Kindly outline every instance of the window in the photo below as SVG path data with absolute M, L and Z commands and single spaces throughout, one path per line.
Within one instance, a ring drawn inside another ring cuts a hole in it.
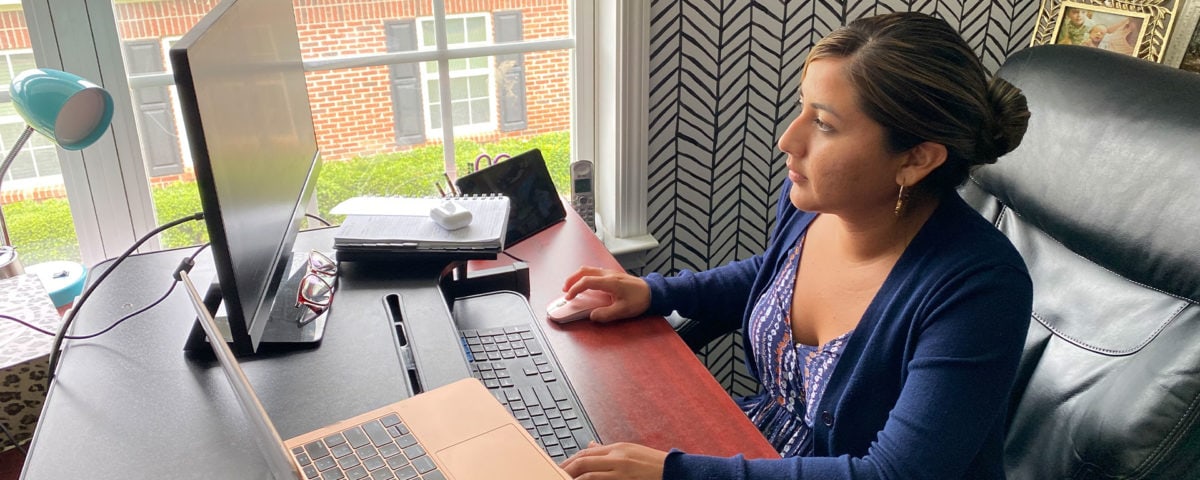
M 468 134 L 492 131 L 497 128 L 492 113 L 496 107 L 493 94 L 493 69 L 491 57 L 456 58 L 449 61 L 449 73 L 451 88 L 451 108 L 454 127 L 458 133 Z M 446 19 L 447 47 L 461 47 L 490 44 L 489 33 L 491 29 L 487 15 L 472 15 Z M 426 106 L 424 110 L 428 137 L 441 136 L 441 103 L 437 61 L 428 61 L 421 64 L 423 100 Z M 435 20 L 427 18 L 418 21 L 421 50 L 436 50 Z
M 427 193 L 435 193 L 433 182 L 445 172 L 454 177 L 480 153 L 541 147 L 547 142 L 569 145 L 557 155 L 597 161 L 598 210 L 610 209 L 618 225 L 623 217 L 645 218 L 628 214 L 622 204 L 645 202 L 630 191 L 645 190 L 644 155 L 608 154 L 624 140 L 612 132 L 611 117 L 594 115 L 593 108 L 615 104 L 610 81 L 592 78 L 622 68 L 621 55 L 631 51 L 620 37 L 621 11 L 649 11 L 641 0 L 500 0 L 480 2 L 347 0 L 294 0 L 314 117 L 326 165 L 317 191 L 325 209 L 331 206 L 322 192 L 390 193 L 382 190 L 401 181 L 425 186 Z M 220 0 L 183 0 L 88 2 L 24 0 L 24 25 L 42 29 L 30 35 L 41 64 L 103 81 L 118 103 L 111 136 L 80 152 L 60 152 L 67 192 L 79 205 L 71 205 L 85 264 L 121 253 L 137 236 L 170 219 L 161 204 L 160 179 L 189 180 L 186 145 L 181 146 L 165 53 L 169 39 L 180 37 Z M 429 171 L 395 173 L 337 171 L 356 159 L 391 166 L 396 154 L 442 159 Z M 603 202 L 604 195 L 616 199 L 616 210 Z M 160 175 L 163 169 L 180 171 L 173 177 Z M 433 26 L 433 43 L 427 41 L 428 26 Z M 613 230 L 623 236 L 639 228 Z M 598 143 L 611 150 L 598 153 Z M 635 168 L 614 168 L 630 162 Z M 594 142 L 593 134 L 608 140 Z

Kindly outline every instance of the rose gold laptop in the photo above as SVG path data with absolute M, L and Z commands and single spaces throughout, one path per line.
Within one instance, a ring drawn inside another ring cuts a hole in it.
M 240 406 L 252 423 L 255 436 L 275 479 L 346 479 L 508 480 L 570 479 L 480 382 L 472 378 L 462 380 L 293 438 L 284 442 L 270 420 L 227 344 L 210 341 L 218 361 L 230 382 Z M 218 327 L 187 274 L 180 274 L 207 338 L 221 338 Z

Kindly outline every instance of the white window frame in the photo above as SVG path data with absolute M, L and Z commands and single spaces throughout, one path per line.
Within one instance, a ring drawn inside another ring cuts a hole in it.
M 63 0 L 23 0 L 22 4 L 35 57 L 39 66 L 69 71 L 104 87 L 114 99 L 114 113 L 109 131 L 88 148 L 71 152 L 58 147 L 58 154 L 83 262 L 90 265 L 122 253 L 140 237 L 156 227 L 155 214 L 137 132 L 128 79 L 124 65 L 114 10 L 111 1 Z M 150 251 L 160 248 L 157 239 L 152 237 L 141 250 Z
M 497 131 L 497 93 L 495 89 L 495 56 L 475 57 L 476 58 L 486 58 L 487 66 L 482 68 L 453 71 L 449 72 L 450 80 L 467 77 L 486 76 L 488 89 L 488 120 L 484 122 L 453 126 L 458 134 L 469 135 L 493 132 Z M 438 74 L 431 75 L 428 68 L 429 62 L 421 62 L 419 67 L 425 124 L 427 137 L 441 137 L 443 128 L 433 128 L 433 120 L 430 109 L 432 103 L 427 86 L 431 80 L 438 80 Z M 484 13 L 472 13 L 446 16 L 446 21 L 459 20 L 464 21 L 464 32 L 466 20 L 472 18 L 483 18 L 488 38 L 481 42 L 472 42 L 468 41 L 453 45 L 463 47 L 484 46 L 493 44 L 494 39 L 489 37 L 493 27 L 491 15 Z M 436 43 L 428 46 L 424 44 L 425 22 L 437 22 L 435 17 L 417 17 L 415 20 L 417 28 L 418 50 L 436 50 Z M 469 62 L 472 58 L 462 59 Z M 439 110 L 441 105 L 439 96 Z
M 304 61 L 306 72 L 430 61 L 439 61 L 439 72 L 448 72 L 448 59 L 561 50 L 571 50 L 573 74 L 572 158 L 595 161 L 597 206 L 601 239 L 619 257 L 653 248 L 657 243 L 647 232 L 648 67 L 649 3 L 642 0 L 574 0 L 571 37 L 454 48 L 447 47 L 444 29 L 438 30 L 437 49 L 312 59 Z M 81 151 L 58 150 L 84 262 L 90 264 L 118 255 L 156 224 L 130 97 L 130 86 L 170 85 L 174 80 L 170 74 L 126 76 L 112 1 L 58 0 L 23 0 L 23 5 L 35 55 L 40 66 L 70 71 L 101 84 L 113 95 L 116 106 L 111 130 L 100 141 Z M 448 108 L 443 109 L 443 140 L 446 172 L 456 178 L 452 117 Z M 450 105 L 448 77 L 440 74 L 442 105 Z M 435 18 L 446 18 L 444 0 L 432 0 Z M 143 250 L 159 248 L 153 240 Z
M 643 264 L 643 253 L 659 245 L 648 230 L 648 154 L 649 31 L 650 3 L 642 0 L 588 0 L 578 2 L 592 8 L 595 29 L 589 35 L 595 50 L 581 63 L 596 69 L 585 74 L 582 65 L 577 71 L 579 79 L 591 85 L 580 86 L 581 94 L 593 99 L 591 125 L 579 127 L 595 130 L 595 143 L 579 151 L 589 151 L 595 160 L 597 228 L 602 241 L 626 268 L 640 268 Z

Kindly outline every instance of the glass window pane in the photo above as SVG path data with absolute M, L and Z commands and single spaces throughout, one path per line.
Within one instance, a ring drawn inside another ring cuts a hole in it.
M 25 148 L 49 148 L 53 148 L 54 144 L 51 139 L 35 131 L 29 138 Z M 24 129 L 25 125 L 20 123 L 18 132 Z
M 433 20 L 426 20 L 421 22 L 422 38 L 422 47 L 436 47 L 436 38 L 435 36 L 436 32 L 434 22 Z
M 442 128 L 440 108 L 437 104 L 431 104 L 429 110 L 431 129 L 438 129 Z
M 447 19 L 447 41 L 448 45 L 454 45 L 464 43 L 466 39 L 464 20 L 460 18 L 456 19 Z
M 37 181 L 40 177 L 38 167 L 35 163 L 33 150 L 40 146 L 44 149 L 50 149 L 48 155 L 52 157 L 53 162 L 57 163 L 51 142 L 40 134 L 35 132 L 29 138 L 21 148 L 4 178 L 6 183 L 1 184 L 6 191 L 15 190 L 24 190 L 44 184 L 45 181 Z M 17 140 L 26 127 L 19 117 L 12 117 L 13 122 L 0 125 L 0 145 L 3 145 L 5 156 L 14 148 Z M 22 180 L 34 180 L 34 182 L 18 182 Z
M 12 55 L 12 70 L 14 74 L 37 67 L 34 56 L 32 52 L 25 52 Z
M 22 149 L 17 155 L 10 167 L 8 171 L 8 178 L 15 181 L 25 179 L 37 179 L 37 174 L 33 159 L 33 155 L 31 151 L 27 149 Z
M 50 150 L 34 150 L 35 164 L 39 176 L 44 176 L 59 175 L 62 173 L 60 164 L 54 151 Z
M 469 67 L 473 69 L 484 69 L 488 68 L 488 57 L 474 57 L 469 59 Z
M 488 99 L 483 99 L 479 100 L 474 100 L 470 102 L 471 114 L 471 123 L 475 124 L 488 122 L 490 119 L 490 105 Z
M 450 71 L 460 71 L 468 68 L 467 59 L 460 58 L 456 59 L 449 59 L 449 67 Z
M 470 124 L 471 117 L 470 116 L 469 102 L 453 102 L 452 107 L 453 121 L 456 126 L 461 125 L 466 125 Z
M 467 29 L 467 41 L 472 42 L 484 42 L 487 40 L 486 21 L 484 17 L 480 16 L 469 17 L 466 21 Z
M 474 98 L 486 97 L 488 94 L 488 75 L 479 75 L 477 76 L 469 77 L 468 81 L 469 83 L 469 97 Z
M 464 100 L 468 98 L 468 78 L 451 78 L 451 100 L 453 101 Z
M 15 71 L 12 67 L 10 60 L 11 54 L 9 55 L 0 55 L 0 88 L 7 90 L 8 89 L 12 79 L 15 75 Z
M 440 86 L 439 82 L 436 77 L 426 82 L 428 93 L 429 103 L 434 104 L 439 103 L 440 97 Z

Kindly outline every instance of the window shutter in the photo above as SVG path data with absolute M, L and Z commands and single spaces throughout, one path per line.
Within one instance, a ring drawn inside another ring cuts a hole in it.
M 515 131 L 527 128 L 526 94 L 523 61 L 523 54 L 497 55 L 497 86 L 500 115 L 499 127 L 501 131 Z M 523 37 L 522 11 L 518 10 L 494 12 L 495 43 L 519 42 Z
M 182 158 L 176 138 L 177 129 L 170 99 L 168 86 L 139 88 L 132 91 L 138 129 L 144 152 L 144 161 L 148 176 L 152 177 L 178 174 L 183 171 Z M 125 41 L 125 59 L 129 75 L 165 72 L 160 43 L 157 39 Z
M 424 109 L 418 65 L 413 63 L 389 66 L 389 81 L 393 110 L 395 142 L 400 146 L 415 145 L 425 143 Z M 388 52 L 409 51 L 417 49 L 417 37 L 416 24 L 414 18 L 385 22 L 386 47 Z

